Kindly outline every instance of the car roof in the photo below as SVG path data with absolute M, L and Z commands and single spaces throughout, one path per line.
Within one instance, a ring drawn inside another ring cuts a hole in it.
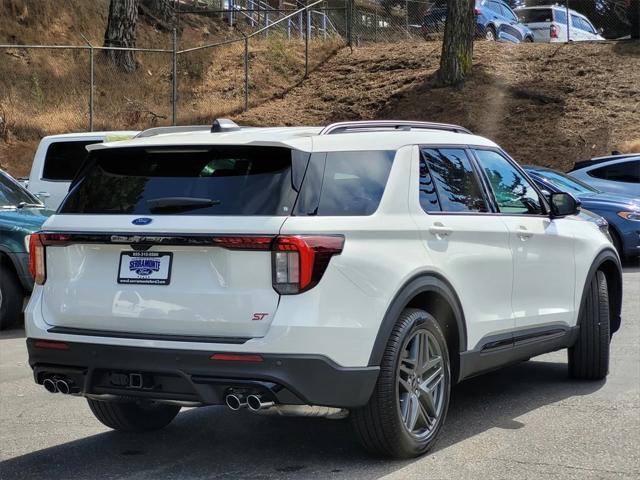
M 525 6 L 516 8 L 513 10 L 523 10 L 544 9 L 553 9 L 565 11 L 567 10 L 566 7 L 559 5 L 556 4 L 552 5 L 545 5 Z M 585 15 L 577 11 L 572 9 L 568 9 L 570 13 L 584 18 L 589 19 Z
M 137 147 L 169 147 L 223 145 L 277 146 L 306 151 L 355 151 L 378 150 L 396 150 L 405 145 L 426 144 L 438 144 L 458 146 L 470 145 L 492 147 L 498 147 L 494 142 L 478 135 L 433 129 L 373 131 L 356 131 L 326 135 L 321 133 L 324 127 L 269 127 L 265 128 L 249 127 L 233 131 L 213 132 L 196 131 L 161 134 L 153 136 L 100 144 L 88 145 L 89 151 L 112 148 Z
M 570 171 L 574 171 L 583 169 L 599 165 L 603 166 L 606 164 L 630 160 L 640 159 L 640 154 L 635 153 L 633 154 L 621 154 L 599 157 L 595 157 L 589 160 L 586 160 L 575 162 L 574 165 Z

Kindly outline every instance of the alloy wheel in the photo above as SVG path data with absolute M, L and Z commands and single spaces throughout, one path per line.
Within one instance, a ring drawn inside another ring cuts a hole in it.
M 397 374 L 400 414 L 404 425 L 408 432 L 422 440 L 430 436 L 438 424 L 444 409 L 444 402 L 447 385 L 441 349 L 434 335 L 426 329 L 419 329 L 413 333 L 405 343 L 402 351 Z

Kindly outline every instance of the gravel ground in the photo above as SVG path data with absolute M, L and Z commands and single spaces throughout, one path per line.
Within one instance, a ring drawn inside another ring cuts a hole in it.
M 624 274 L 625 292 L 622 329 L 613 338 L 611 372 L 606 382 L 578 382 L 567 379 L 565 352 L 544 355 L 528 362 L 467 381 L 455 387 L 447 423 L 433 453 L 412 461 L 385 461 L 369 457 L 360 448 L 345 421 L 263 417 L 218 407 L 184 410 L 167 429 L 154 434 L 129 435 L 110 432 L 93 418 L 83 399 L 49 394 L 34 384 L 28 367 L 23 330 L 3 332 L 0 342 L 0 479 L 55 479 L 78 478 L 105 479 L 228 479 L 346 478 L 350 480 L 378 478 L 393 479 L 478 479 L 637 479 L 640 475 L 640 268 L 628 268 Z

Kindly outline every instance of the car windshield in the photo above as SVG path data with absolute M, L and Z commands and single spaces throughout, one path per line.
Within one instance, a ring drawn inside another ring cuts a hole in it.
M 598 190 L 568 175 L 558 172 L 544 170 L 546 171 L 537 171 L 536 173 L 545 179 L 558 189 L 561 191 L 581 195 L 599 193 Z
M 14 208 L 23 205 L 41 205 L 41 202 L 18 184 L 0 171 L 0 208 Z

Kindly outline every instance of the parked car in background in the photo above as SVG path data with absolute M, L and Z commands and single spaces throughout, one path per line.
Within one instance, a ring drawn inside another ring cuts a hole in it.
M 519 21 L 512 9 L 504 2 L 497 0 L 477 0 L 474 9 L 476 21 L 476 36 L 490 40 L 502 40 L 516 43 L 534 41 L 534 33 Z M 435 34 L 444 32 L 444 26 L 447 15 L 447 0 L 436 0 L 436 2 L 428 8 L 421 29 L 426 39 Z
M 609 225 L 609 231 L 613 243 L 621 257 L 640 255 L 640 192 L 636 198 L 620 194 L 615 194 L 603 192 L 569 175 L 548 168 L 528 165 L 525 169 L 541 188 L 551 193 L 560 192 L 569 192 L 579 199 L 584 208 L 605 218 Z
M 108 132 L 92 132 L 63 134 L 44 137 L 41 141 L 35 154 L 29 178 L 26 184 L 27 189 L 41 200 L 48 209 L 55 210 L 66 195 L 71 182 L 87 155 L 86 146 L 92 144 L 131 138 L 139 132 L 133 131 L 112 131 Z
M 21 315 L 24 297 L 33 288 L 33 280 L 29 272 L 28 251 L 29 235 L 38 230 L 52 212 L 46 211 L 43 204 L 26 190 L 14 179 L 0 169 L 0 330 L 17 323 Z
M 533 33 L 535 42 L 542 42 L 549 43 L 573 41 L 589 41 L 606 40 L 600 34 L 586 16 L 572 9 L 567 10 L 565 7 L 557 5 L 549 5 L 545 6 L 523 7 L 514 10 L 520 22 L 529 28 Z M 570 22 L 569 29 L 567 22 L 567 13 L 569 14 Z
M 569 172 L 571 176 L 580 180 L 602 191 L 627 195 L 636 198 L 640 197 L 640 154 L 627 154 L 625 155 L 616 155 L 601 157 L 597 157 L 590 160 L 575 162 L 573 169 Z

